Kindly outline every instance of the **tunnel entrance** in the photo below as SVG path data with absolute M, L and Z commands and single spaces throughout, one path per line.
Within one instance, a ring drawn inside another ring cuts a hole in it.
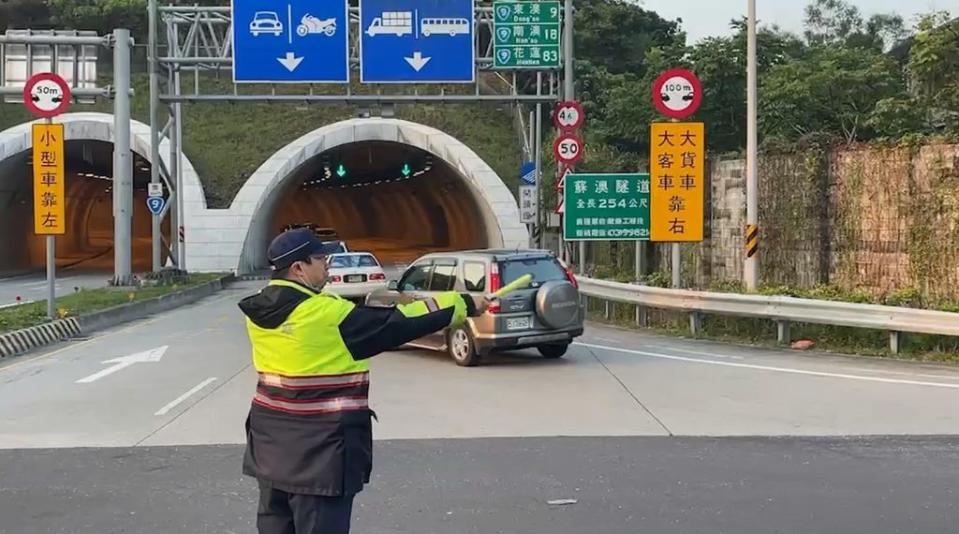
M 58 270 L 93 271 L 112 272 L 114 259 L 113 246 L 114 224 L 112 202 L 113 144 L 105 141 L 68 139 L 65 144 L 67 234 L 56 238 L 56 262 Z M 0 164 L 0 268 L 0 273 L 16 273 L 43 269 L 46 262 L 45 236 L 35 235 L 33 229 L 33 183 L 31 151 L 27 150 L 6 158 Z M 152 268 L 151 229 L 152 216 L 146 206 L 147 186 L 150 180 L 150 163 L 138 154 L 133 153 L 133 181 L 132 258 L 134 271 L 148 271 Z M 169 236 L 168 222 L 163 229 L 165 235 Z
M 448 163 L 426 151 L 403 143 L 384 141 L 364 141 L 340 145 L 308 159 L 293 172 L 273 202 L 268 237 L 262 245 L 264 251 L 270 239 L 290 224 L 311 224 L 334 230 L 350 250 L 371 252 L 386 264 L 406 263 L 425 253 L 486 247 L 489 240 L 481 209 L 463 177 Z

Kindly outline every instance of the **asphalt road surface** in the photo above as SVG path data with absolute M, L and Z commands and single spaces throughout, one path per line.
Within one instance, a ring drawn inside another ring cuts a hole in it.
M 377 412 L 374 481 L 356 502 L 355 533 L 542 533 L 547 534 L 664 532 L 955 532 L 959 513 L 956 494 L 959 471 L 959 368 L 752 348 L 655 336 L 590 325 L 585 335 L 562 360 L 543 360 L 532 352 L 492 356 L 479 368 L 459 368 L 444 354 L 412 350 L 381 355 L 372 361 L 372 402 Z M 255 483 L 240 474 L 244 421 L 256 378 L 236 301 L 263 283 L 242 283 L 197 304 L 0 364 L 0 533 L 254 533 Z

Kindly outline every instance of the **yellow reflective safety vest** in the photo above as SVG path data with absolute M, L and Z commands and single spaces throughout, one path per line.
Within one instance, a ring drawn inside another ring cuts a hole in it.
M 294 281 L 274 279 L 257 294 L 245 298 L 238 304 L 244 314 L 258 380 L 246 424 L 247 444 L 243 462 L 243 472 L 274 488 L 291 493 L 333 496 L 358 493 L 370 479 L 372 467 L 372 438 L 368 358 L 445 328 L 460 326 L 474 309 L 471 298 L 452 292 L 439 294 L 434 298 L 392 307 L 358 306 L 338 296 L 317 292 Z

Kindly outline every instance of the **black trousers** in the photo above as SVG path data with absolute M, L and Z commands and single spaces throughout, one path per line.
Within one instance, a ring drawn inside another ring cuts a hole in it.
M 340 497 L 329 497 L 289 493 L 271 488 L 260 482 L 260 498 L 257 515 L 257 527 L 259 534 L 349 534 L 354 495 L 347 495 Z

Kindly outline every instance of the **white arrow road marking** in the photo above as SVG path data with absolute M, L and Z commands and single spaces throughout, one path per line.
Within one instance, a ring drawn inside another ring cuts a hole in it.
M 304 59 L 303 57 L 295 57 L 295 54 L 292 52 L 287 52 L 285 57 L 276 59 L 292 73 Z
M 413 53 L 413 57 L 406 57 L 404 58 L 410 65 L 414 70 L 418 72 L 430 61 L 431 57 L 423 57 L 421 52 L 418 51 Z
M 160 416 L 164 415 L 179 404 L 211 383 L 218 379 L 215 377 L 210 377 L 163 407 L 155 413 L 156 416 Z
M 114 363 L 115 365 L 83 378 L 76 381 L 76 383 L 91 383 L 104 377 L 114 373 L 137 363 L 154 363 L 159 362 L 168 348 L 168 346 L 163 346 L 154 349 L 104 361 L 101 363 Z

